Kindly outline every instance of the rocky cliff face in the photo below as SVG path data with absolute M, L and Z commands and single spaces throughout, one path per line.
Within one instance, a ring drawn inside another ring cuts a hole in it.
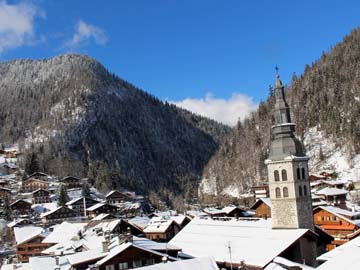
M 23 161 L 26 168 L 38 168 L 44 171 L 60 175 L 73 174 L 80 177 L 88 177 L 100 188 L 124 187 L 143 192 L 163 189 L 175 192 L 183 192 L 194 189 L 205 165 L 217 149 L 220 141 L 229 132 L 229 128 L 214 121 L 190 113 L 163 102 L 110 73 L 98 62 L 86 56 L 80 55 L 63 55 L 51 59 L 35 61 L 31 60 L 22 60 L 0 63 L 0 131 L 1 141 L 5 143 L 19 142 L 25 153 Z
M 360 29 L 356 29 L 341 42 L 310 66 L 306 66 L 303 74 L 298 77 L 294 75 L 291 83 L 287 88 L 286 94 L 292 111 L 292 118 L 297 125 L 297 135 L 304 145 L 310 158 L 310 170 L 315 171 L 323 169 L 334 169 L 340 177 L 346 180 L 360 180 Z M 203 180 L 200 186 L 200 191 L 209 194 L 219 194 L 223 193 L 237 196 L 254 183 L 267 180 L 266 168 L 263 163 L 268 154 L 270 139 L 270 130 L 273 122 L 272 115 L 273 99 L 271 95 L 268 99 L 260 104 L 258 110 L 253 113 L 242 123 L 238 123 L 210 161 L 203 173 Z

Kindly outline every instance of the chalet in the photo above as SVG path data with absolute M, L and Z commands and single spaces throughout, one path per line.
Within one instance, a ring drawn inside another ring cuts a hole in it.
M 96 216 L 103 213 L 116 214 L 118 211 L 118 207 L 105 203 L 98 203 L 86 209 L 87 214 L 90 218 L 94 218 Z
M 118 269 L 123 269 L 136 268 L 148 265 L 151 265 L 162 262 L 163 257 L 167 255 L 148 249 L 142 247 L 130 242 L 126 242 L 128 243 L 123 243 L 112 249 L 105 257 L 98 261 L 93 265 L 88 267 L 91 269 L 104 270 L 116 269 L 115 267 L 116 266 L 120 267 Z M 167 258 L 171 261 L 175 261 L 177 259 L 170 257 Z
M 12 211 L 15 216 L 23 215 L 27 215 L 31 213 L 31 208 L 32 204 L 26 200 L 20 199 L 18 200 L 17 200 L 10 205 Z
M 356 237 L 360 232 L 360 213 L 348 211 L 337 207 L 329 206 L 321 206 L 314 209 L 314 224 L 320 227 L 329 234 L 334 237 L 335 240 L 328 246 L 329 251 L 330 250 L 337 246 L 342 244 Z
M 309 181 L 311 182 L 321 180 L 325 180 L 326 178 L 326 176 L 315 173 L 310 173 L 309 176 Z
M 343 189 L 333 188 L 326 187 L 316 192 L 315 191 L 315 195 L 321 196 L 324 200 L 331 204 L 335 206 L 344 207 L 345 207 L 346 203 L 346 197 L 348 193 L 348 191 Z
M 255 185 L 251 187 L 251 190 L 254 195 L 255 199 L 256 200 L 261 198 L 265 198 L 269 197 L 269 185 L 267 184 L 264 184 L 260 185 Z
M 226 215 L 226 214 L 222 209 L 214 208 L 204 208 L 203 211 L 205 213 L 209 216 L 213 218 L 216 217 L 225 217 Z
M 32 192 L 38 190 L 38 189 L 42 189 L 47 190 L 49 186 L 48 182 L 40 179 L 32 178 L 30 178 L 26 180 L 22 183 L 22 191 L 26 193 L 28 192 Z
M 118 218 L 116 216 L 111 214 L 106 214 L 107 213 L 103 214 L 100 214 L 94 217 L 92 220 L 105 220 L 114 219 Z
M 0 201 L 4 200 L 5 198 L 9 200 L 11 199 L 12 194 L 10 189 L 6 188 L 4 188 L 0 187 Z
M 50 192 L 47 190 L 43 189 L 39 189 L 32 192 L 32 202 L 33 204 L 37 204 L 50 203 L 51 201 L 50 196 Z
M 119 208 L 120 215 L 124 217 L 129 218 L 141 215 L 143 212 L 142 204 L 139 202 L 125 202 L 123 203 L 117 204 L 117 205 Z
M 173 238 L 180 230 L 180 226 L 173 220 L 171 219 L 159 218 L 156 217 L 152 218 L 149 224 L 143 231 L 147 239 L 163 242 L 166 242 Z
M 113 204 L 115 205 L 128 201 L 132 201 L 133 199 L 133 197 L 128 193 L 121 192 L 117 190 L 113 190 L 108 193 L 105 198 L 106 198 L 106 202 L 109 204 Z
M 257 217 L 266 218 L 270 218 L 271 216 L 271 210 L 272 204 L 270 199 L 268 198 L 261 198 L 255 202 L 251 207 L 250 209 L 254 211 L 255 211 L 255 216 Z
M 75 211 L 64 206 L 62 206 L 50 211 L 45 213 L 41 216 L 42 220 L 42 223 L 47 225 L 54 224 L 73 219 L 77 216 L 76 211 Z
M 60 181 L 68 188 L 66 189 L 79 188 L 81 187 L 81 180 L 79 178 L 72 176 L 66 176 L 68 177 L 65 177 Z
M 41 242 L 46 236 L 44 229 L 40 227 L 31 226 L 21 227 L 14 227 L 14 232 L 16 243 L 16 251 L 17 257 L 19 262 L 29 262 L 29 257 L 33 256 L 37 256 L 41 255 L 41 252 L 49 247 L 49 244 L 43 243 Z
M 91 198 L 86 197 L 80 197 L 75 199 L 74 199 L 66 203 L 66 205 L 77 213 L 77 216 L 83 216 L 87 213 L 84 213 L 84 207 L 85 205 L 85 209 L 89 208 L 99 203 L 99 202 Z
M 19 218 L 21 219 L 16 219 L 6 225 L 10 228 L 19 227 L 23 227 L 23 226 L 32 224 L 33 223 L 32 220 L 23 218 Z
M 1 179 L 0 182 L 0 188 L 9 188 L 10 186 L 9 181 L 5 180 L 6 179 Z
M 47 182 L 48 181 L 48 177 L 50 177 L 46 174 L 41 172 L 36 172 L 32 174 L 27 178 L 27 180 L 30 179 L 34 178 L 37 179 L 42 180 Z
M 226 216 L 229 217 L 233 217 L 237 218 L 238 217 L 242 217 L 247 216 L 247 215 L 246 211 L 238 207 L 234 206 L 227 206 L 222 209 L 222 211 L 224 211 Z

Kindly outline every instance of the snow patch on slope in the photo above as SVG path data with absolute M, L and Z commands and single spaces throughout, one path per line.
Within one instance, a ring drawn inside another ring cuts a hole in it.
M 345 180 L 360 181 L 360 154 L 352 155 L 348 145 L 342 145 L 340 146 L 335 144 L 333 139 L 326 136 L 323 131 L 321 131 L 319 127 L 313 127 L 306 132 L 304 138 L 304 144 L 307 151 L 307 155 L 310 157 L 309 164 L 309 168 L 311 172 L 317 172 L 322 170 L 329 169 L 336 171 L 339 178 Z
M 216 177 L 211 176 L 208 178 L 203 178 L 200 183 L 199 188 L 199 197 L 201 194 L 216 195 L 217 195 L 217 184 Z

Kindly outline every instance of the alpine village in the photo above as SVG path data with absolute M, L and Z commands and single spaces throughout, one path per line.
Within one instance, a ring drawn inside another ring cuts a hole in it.
M 82 54 L 66 54 L 42 60 L 15 60 L 0 62 L 0 218 L 0 270 L 119 270 L 126 269 L 153 270 L 311 270 L 360 269 L 360 29 L 355 29 L 339 43 L 306 68 L 301 76 L 294 75 L 290 85 L 284 85 L 280 77 L 282 69 L 269 70 L 274 82 L 265 92 L 268 97 L 251 114 L 231 127 L 160 100 L 113 74 L 93 58 Z

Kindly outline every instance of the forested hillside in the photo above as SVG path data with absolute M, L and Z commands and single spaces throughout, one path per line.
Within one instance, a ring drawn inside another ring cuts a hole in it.
M 322 54 L 321 58 L 311 65 L 306 66 L 303 74 L 299 76 L 294 75 L 291 83 L 287 88 L 286 92 L 288 101 L 291 108 L 293 121 L 297 124 L 297 135 L 303 142 L 311 158 L 310 163 L 310 169 L 315 170 L 327 168 L 336 170 L 341 178 L 358 178 L 360 164 L 360 29 L 356 29 L 341 42 L 328 52 Z M 272 123 L 272 109 L 273 105 L 272 90 L 270 89 L 270 94 L 268 99 L 260 104 L 258 110 L 250 115 L 246 120 L 236 126 L 210 161 L 204 171 L 201 190 L 206 193 L 218 194 L 222 192 L 228 194 L 236 195 L 244 190 L 254 183 L 267 180 L 267 174 L 264 162 L 267 156 L 270 140 L 270 131 Z
M 185 193 L 195 190 L 203 169 L 218 147 L 219 142 L 231 130 L 226 126 L 180 109 L 171 104 L 165 103 L 137 88 L 107 71 L 100 63 L 86 56 L 68 54 L 45 60 L 19 60 L 0 63 L 0 135 L 2 143 L 19 143 L 24 154 L 23 164 L 29 174 L 36 169 L 60 176 L 71 174 L 80 177 L 87 177 L 99 188 L 105 190 L 116 187 L 128 188 L 143 193 L 153 190 L 159 192 Z

